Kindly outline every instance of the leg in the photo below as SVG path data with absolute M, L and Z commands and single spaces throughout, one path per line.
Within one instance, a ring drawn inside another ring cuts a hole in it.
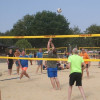
M 8 69 L 8 73 L 10 76 L 10 69 Z
M 40 65 L 38 65 L 36 72 L 37 74 L 40 67 Z
M 28 74 L 27 75 L 26 71 L 24 71 L 24 75 L 29 78 L 30 78 Z
M 82 65 L 82 78 L 83 76 L 83 75 L 85 67 L 86 66 Z
M 41 72 L 42 74 L 43 67 L 42 63 L 41 66 Z
M 51 83 L 52 85 L 54 90 L 56 90 L 56 87 L 54 77 L 52 77 L 51 79 L 50 77 Z
M 89 77 L 89 72 L 87 67 L 86 70 L 88 79 Z
M 32 64 L 32 60 L 30 60 L 31 66 Z
M 21 67 L 17 66 L 17 73 L 19 76 L 19 68 Z
M 55 77 L 55 81 L 58 89 L 60 90 L 61 88 L 60 89 L 60 84 L 58 79 L 59 78 Z
M 72 88 L 72 86 L 69 86 L 68 93 L 68 100 L 71 100 Z
M 8 74 L 11 75 L 12 71 L 12 69 L 8 69 Z
M 20 76 L 20 80 L 22 78 L 24 74 L 24 70 L 23 69 Z
M 10 69 L 10 76 L 12 73 L 12 69 Z
M 82 86 L 78 86 L 79 89 L 83 98 L 83 100 L 86 100 L 85 94 L 83 89 Z
M 8 65 L 8 74 L 11 75 L 12 73 L 12 65 L 14 64 L 10 63 Z

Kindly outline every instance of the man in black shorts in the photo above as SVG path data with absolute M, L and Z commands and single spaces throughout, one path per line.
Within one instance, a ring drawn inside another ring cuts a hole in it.
M 83 88 L 82 87 L 82 70 L 81 65 L 84 65 L 85 67 L 85 64 L 82 57 L 78 56 L 78 52 L 77 48 L 74 48 L 73 51 L 73 55 L 68 58 L 68 67 L 72 70 L 70 71 L 71 75 L 70 73 L 69 83 L 68 96 L 68 100 L 71 100 L 72 87 L 74 84 L 75 81 L 76 83 L 76 87 L 77 85 L 79 89 L 83 98 L 83 100 L 87 100 L 86 99 Z
M 12 73 L 12 68 L 14 61 L 13 59 L 7 59 L 8 67 L 8 74 L 11 75 Z M 12 51 L 12 49 L 10 49 L 8 55 L 7 53 L 7 57 L 14 57 L 14 55 Z

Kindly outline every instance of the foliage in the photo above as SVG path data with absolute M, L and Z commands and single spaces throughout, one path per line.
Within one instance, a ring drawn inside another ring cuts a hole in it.
M 16 22 L 11 30 L 4 33 L 1 33 L 0 31 L 0 36 L 27 36 L 44 35 L 63 35 L 74 34 L 72 35 L 79 34 L 100 34 L 100 26 L 96 25 L 92 25 L 88 27 L 84 33 L 82 33 L 78 26 L 74 26 L 73 28 L 69 28 L 70 23 L 68 21 L 63 15 L 55 13 L 56 12 L 45 11 L 41 11 L 43 12 L 37 12 L 36 14 L 32 15 L 26 15 L 21 19 Z M 73 47 L 78 47 L 87 46 L 91 47 L 89 46 L 100 46 L 100 38 L 98 37 L 94 37 L 92 38 L 74 38 L 58 39 L 54 39 L 53 41 L 56 47 L 62 47 L 69 46 L 69 44 Z M 23 40 L 15 39 L 0 39 L 0 43 L 4 44 L 9 46 L 17 44 L 16 45 L 21 48 L 26 48 L 35 47 L 37 48 L 42 47 L 46 47 L 48 39 L 21 39 Z M 26 44 L 24 43 L 25 41 L 26 43 Z
M 15 46 L 19 48 L 19 49 L 32 48 L 31 44 L 26 40 L 24 39 L 20 39 L 22 40 L 18 40 L 15 45 L 17 45 Z
M 24 18 L 20 20 L 14 25 L 12 31 L 11 29 L 11 34 L 17 36 L 24 36 L 28 35 L 26 36 L 42 35 L 62 35 L 66 34 L 66 35 L 71 33 L 69 26 L 69 22 L 67 21 L 65 17 L 59 14 L 54 13 L 49 11 L 44 11 L 42 12 L 37 12 L 36 15 L 27 15 L 23 17 Z M 47 44 L 48 39 L 28 39 L 28 40 L 32 45 L 34 47 L 45 47 Z M 55 39 L 56 42 L 55 43 L 56 46 L 64 46 L 66 43 L 68 39 L 65 42 L 64 40 L 66 39 Z M 16 42 L 15 39 L 14 41 Z
M 85 33 L 90 34 L 100 34 L 100 26 L 99 26 L 95 24 L 93 25 L 92 25 L 86 29 Z M 90 46 L 93 46 L 100 47 L 100 37 L 95 37 L 87 39 L 88 41 L 87 40 L 88 44 L 90 40 L 92 45 Z

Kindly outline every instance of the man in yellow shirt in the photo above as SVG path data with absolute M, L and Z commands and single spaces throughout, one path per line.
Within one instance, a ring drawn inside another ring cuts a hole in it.
M 85 49 L 82 49 L 82 51 L 80 55 L 83 59 L 90 59 L 90 58 L 86 52 Z M 86 61 L 85 60 L 86 67 L 86 71 L 88 79 L 89 77 L 89 70 L 88 69 L 90 65 L 90 62 Z M 83 77 L 83 73 L 82 71 L 82 75 Z

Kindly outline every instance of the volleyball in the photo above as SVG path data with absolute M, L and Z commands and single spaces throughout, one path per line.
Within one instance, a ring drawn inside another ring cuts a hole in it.
M 61 7 L 60 9 L 59 7 L 57 10 L 58 13 L 61 13 L 62 11 Z

